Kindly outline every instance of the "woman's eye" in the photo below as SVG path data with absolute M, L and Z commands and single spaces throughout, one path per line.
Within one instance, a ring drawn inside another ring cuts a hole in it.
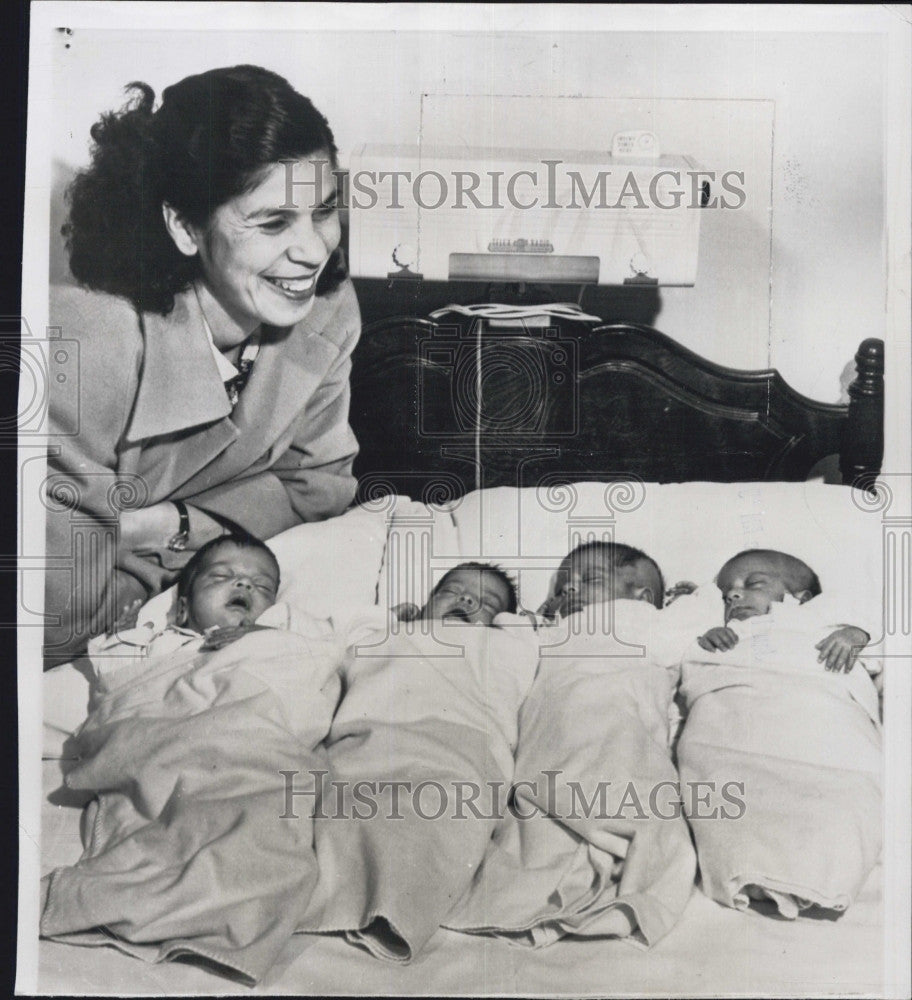
M 261 231 L 270 234 L 276 234 L 281 232 L 286 228 L 287 224 L 286 220 L 282 218 L 274 218 L 261 223 L 259 227 Z
M 336 202 L 332 202 L 320 206 L 313 211 L 313 219 L 322 220 L 329 218 L 336 212 L 338 207 Z

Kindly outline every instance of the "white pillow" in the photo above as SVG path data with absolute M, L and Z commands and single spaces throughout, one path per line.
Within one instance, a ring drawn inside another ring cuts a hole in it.
M 709 585 L 725 561 L 745 548 L 774 548 L 802 558 L 819 575 L 824 592 L 843 592 L 868 607 L 858 607 L 864 621 L 879 614 L 882 572 L 881 518 L 846 487 L 811 483 L 694 483 L 674 484 L 589 482 L 545 489 L 504 487 L 474 492 L 464 497 L 452 513 L 459 539 L 459 554 L 447 552 L 447 561 L 474 559 L 497 562 L 519 579 L 521 605 L 534 611 L 545 598 L 554 572 L 577 539 L 608 537 L 641 549 L 657 561 L 669 586 L 680 579 Z M 430 567 L 444 564 L 433 544 Z
M 386 545 L 391 512 L 389 502 L 378 502 L 353 508 L 341 516 L 324 521 L 298 525 L 268 541 L 280 564 L 281 580 L 278 597 L 298 610 L 323 618 L 348 612 L 353 608 L 377 604 L 378 582 Z
M 440 506 L 428 505 L 400 498 L 393 510 L 378 592 L 378 603 L 386 608 L 402 603 L 412 603 L 423 606 L 428 596 L 444 572 L 461 561 L 462 542 L 456 529 L 453 513 L 461 501 L 457 500 Z

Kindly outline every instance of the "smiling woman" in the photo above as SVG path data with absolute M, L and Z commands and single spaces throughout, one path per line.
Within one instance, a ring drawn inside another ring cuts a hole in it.
M 217 208 L 204 228 L 191 225 L 169 204 L 163 206 L 166 227 L 179 250 L 189 257 L 199 256 L 201 275 L 196 287 L 216 345 L 223 352 L 233 349 L 263 322 L 280 327 L 294 325 L 306 316 L 312 305 L 318 278 L 337 247 L 342 236 L 336 204 L 335 183 L 328 151 L 320 150 L 310 159 L 273 164 L 265 170 L 256 187 Z M 306 175 L 311 196 L 289 201 L 289 181 L 297 174 Z M 315 193 L 332 191 L 329 197 L 313 205 Z
M 237 527 L 265 539 L 299 522 L 335 516 L 349 505 L 356 489 L 350 466 L 358 448 L 348 423 L 350 356 L 361 330 L 357 303 L 342 262 L 335 188 L 336 146 L 326 119 L 282 78 L 257 66 L 236 66 L 189 77 L 164 90 L 160 107 L 147 84 L 130 84 L 135 99 L 121 111 L 104 115 L 93 128 L 92 164 L 72 183 L 65 229 L 71 272 L 82 288 L 52 290 L 50 320 L 79 345 L 79 392 L 51 394 L 50 423 L 45 655 L 48 666 L 80 653 L 89 637 L 111 628 L 131 608 L 169 585 L 195 549 Z

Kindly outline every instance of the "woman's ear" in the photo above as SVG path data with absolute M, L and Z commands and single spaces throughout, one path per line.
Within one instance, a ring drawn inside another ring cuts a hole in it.
M 645 601 L 651 604 L 655 604 L 654 594 L 652 588 L 647 586 L 638 590 L 636 596 L 636 600 Z
M 798 601 L 801 604 L 805 603 L 813 597 L 813 595 L 809 589 L 805 589 L 800 591 L 799 591 L 793 595 Z
M 179 251 L 189 257 L 193 256 L 198 252 L 199 248 L 194 231 L 174 208 L 163 201 L 162 206 L 163 219 L 168 232 Z

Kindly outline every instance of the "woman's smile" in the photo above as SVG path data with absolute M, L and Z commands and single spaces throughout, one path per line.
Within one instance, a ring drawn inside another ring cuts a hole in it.
M 310 274 L 298 277 L 282 277 L 270 275 L 264 275 L 265 280 L 286 296 L 297 301 L 304 301 L 312 296 L 319 273 L 319 269 Z

